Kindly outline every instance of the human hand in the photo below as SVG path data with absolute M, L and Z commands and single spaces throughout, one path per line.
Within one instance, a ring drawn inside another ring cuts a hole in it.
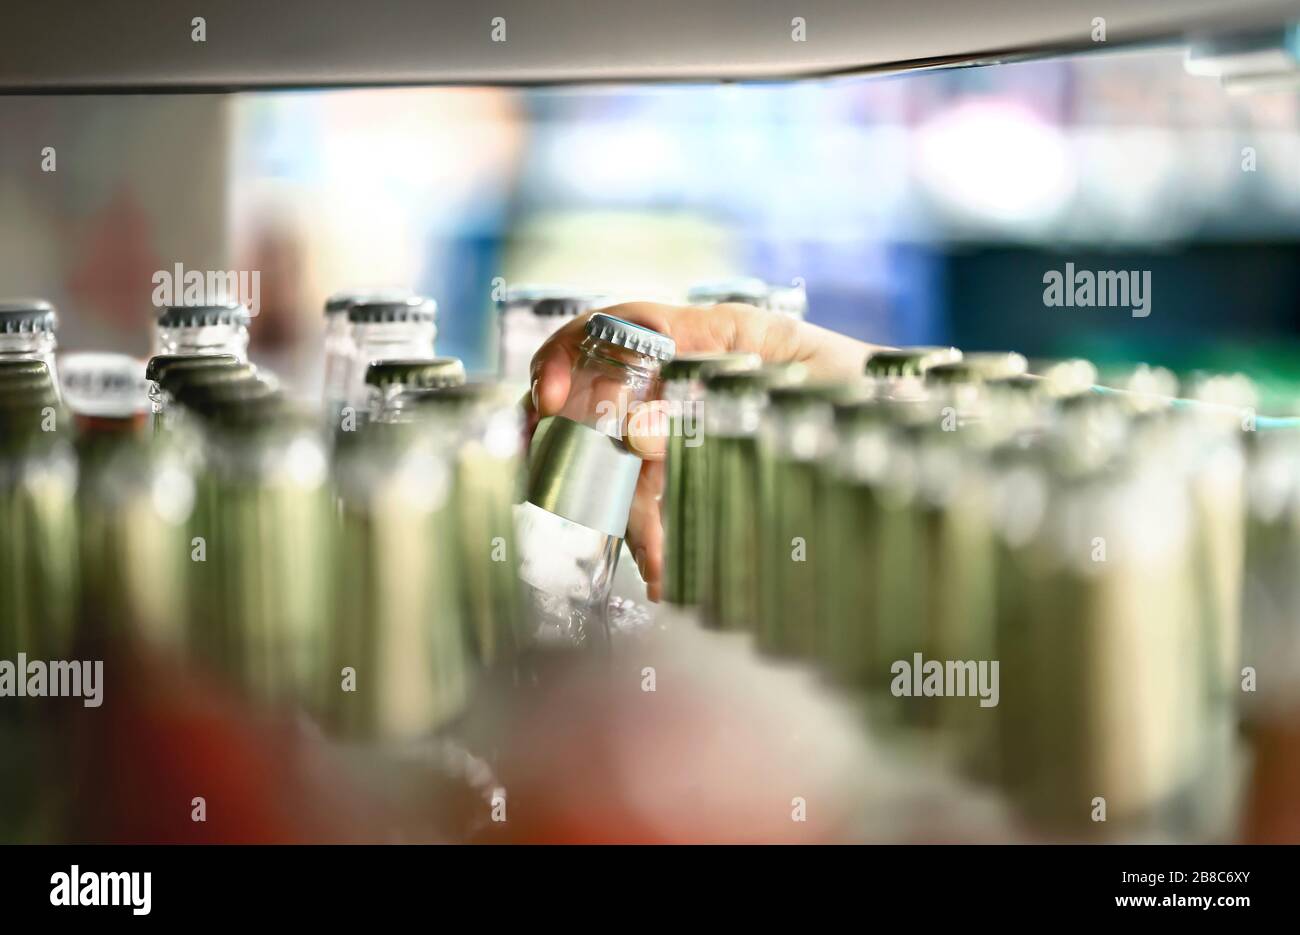
M 724 304 L 711 307 L 679 306 L 640 302 L 618 305 L 600 311 L 672 336 L 678 354 L 740 352 L 755 353 L 766 363 L 800 362 L 806 366 L 811 380 L 849 380 L 861 374 L 867 357 L 877 347 L 792 318 L 743 304 Z M 659 601 L 662 586 L 663 540 L 660 506 L 669 423 L 662 401 L 656 399 L 627 424 L 625 438 L 629 448 L 644 460 L 628 522 L 627 540 L 645 582 L 650 600 Z M 530 395 L 525 403 L 529 438 L 539 419 L 559 413 L 569 395 L 571 371 L 579 355 L 590 312 L 566 324 L 545 342 L 532 359 Z

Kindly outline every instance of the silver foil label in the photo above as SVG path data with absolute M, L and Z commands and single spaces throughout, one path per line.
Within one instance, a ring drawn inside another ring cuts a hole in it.
M 528 458 L 528 501 L 570 521 L 620 539 L 624 538 L 642 461 L 627 449 L 623 441 L 606 435 L 590 427 L 564 417 L 548 417 L 540 422 L 534 435 Z

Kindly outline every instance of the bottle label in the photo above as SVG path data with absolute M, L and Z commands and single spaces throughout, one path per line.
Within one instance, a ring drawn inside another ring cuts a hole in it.
M 620 539 L 624 538 L 642 461 L 627 449 L 624 443 L 595 429 L 564 417 L 549 417 L 539 422 L 529 453 L 528 501 L 570 521 Z

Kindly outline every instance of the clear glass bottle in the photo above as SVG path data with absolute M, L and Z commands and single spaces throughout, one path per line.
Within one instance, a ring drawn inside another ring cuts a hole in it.
M 698 605 L 706 535 L 705 519 L 708 509 L 708 474 L 704 436 L 704 378 L 708 373 L 751 371 L 761 367 L 761 357 L 750 353 L 679 355 L 662 368 L 663 392 L 671 422 L 668 449 L 665 461 L 665 481 L 661 510 L 664 532 L 664 600 L 686 606 Z
M 242 362 L 247 362 L 248 352 L 250 311 L 238 302 L 199 306 L 174 306 L 163 309 L 156 319 L 154 355 L 205 355 L 230 354 Z
M 628 418 L 636 418 L 640 405 L 658 393 L 660 365 L 674 356 L 676 346 L 669 336 L 599 312 L 588 321 L 579 359 L 574 364 L 568 398 L 560 413 L 539 423 L 531 445 L 527 499 L 517 510 L 518 539 L 532 638 L 537 644 L 600 647 L 608 644 L 608 599 L 642 463 L 623 441 Z
M 80 352 L 59 355 L 61 393 L 66 404 L 75 414 L 91 416 L 98 415 L 115 418 L 147 414 L 150 408 L 144 362 L 126 354 L 91 352 Z
M 565 324 L 582 314 L 603 304 L 603 296 L 563 286 L 523 285 L 510 288 L 499 305 L 499 368 L 501 381 L 513 385 L 528 386 L 532 358 L 544 341 Z
M 462 360 L 454 357 L 438 357 L 426 359 L 397 359 L 374 361 L 367 368 L 365 381 L 370 390 L 368 413 L 371 420 L 391 420 L 389 413 L 397 396 L 412 390 L 438 389 L 464 384 L 466 379 L 465 369 Z
M 347 313 L 350 326 L 351 359 L 346 370 L 344 407 L 360 421 L 364 421 L 368 410 L 369 391 L 365 381 L 367 369 L 372 362 L 393 359 L 432 359 L 435 354 L 437 304 L 430 298 L 410 296 L 403 299 L 368 299 L 351 305 Z M 338 431 L 340 423 L 333 426 Z
M 352 338 L 352 330 L 348 315 L 351 306 L 370 301 L 402 301 L 411 296 L 410 290 L 394 287 L 373 289 L 355 289 L 336 293 L 328 297 L 324 307 L 325 322 L 323 346 L 324 371 L 322 392 L 323 406 L 331 425 L 337 424 L 337 417 L 347 400 L 347 381 L 355 350 Z
M 727 303 L 741 303 L 751 305 L 801 320 L 807 317 L 807 298 L 805 286 L 801 282 L 788 286 L 767 283 L 760 279 L 751 277 L 744 277 L 696 284 L 689 289 L 687 301 L 690 305 L 705 306 Z
M 45 362 L 56 393 L 59 389 L 55 355 L 57 348 L 57 313 L 53 305 L 47 301 L 39 299 L 17 299 L 13 300 L 0 300 L 0 360 L 34 358 Z

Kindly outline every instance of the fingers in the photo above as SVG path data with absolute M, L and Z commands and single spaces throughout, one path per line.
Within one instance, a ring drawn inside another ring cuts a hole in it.
M 627 535 L 628 545 L 637 562 L 638 569 L 647 586 L 647 595 L 651 601 L 659 602 L 662 592 L 663 560 L 663 533 L 661 520 L 660 499 L 662 492 L 664 467 L 662 462 L 648 461 L 642 467 L 633 506 L 629 516 Z
M 643 459 L 649 461 L 659 461 L 665 457 L 670 428 L 670 423 L 667 405 L 663 400 L 653 400 L 644 405 L 635 407 L 628 418 L 624 434 L 629 449 Z
M 554 415 L 560 411 L 568 394 L 571 369 L 578 356 L 578 349 L 584 337 L 589 314 L 580 316 L 559 329 L 545 341 L 535 354 L 530 367 L 530 387 L 528 401 L 532 410 L 540 417 Z

